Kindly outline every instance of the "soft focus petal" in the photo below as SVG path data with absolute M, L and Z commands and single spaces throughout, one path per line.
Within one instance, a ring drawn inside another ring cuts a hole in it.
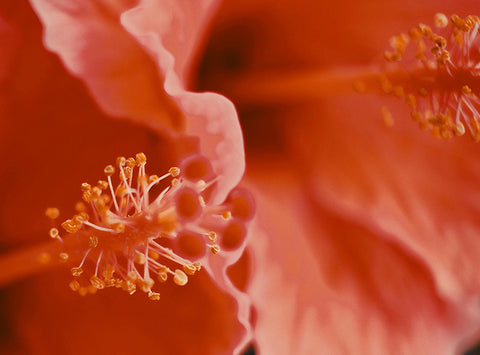
M 127 11 L 133 4 L 127 1 L 79 2 L 74 3 L 60 0 L 31 0 L 45 27 L 45 43 L 48 48 L 59 54 L 67 67 L 75 75 L 83 79 L 99 104 L 110 115 L 130 119 L 161 131 L 169 128 L 172 134 L 179 130 L 189 135 L 203 138 L 199 140 L 201 152 L 211 159 L 215 171 L 221 178 L 218 182 L 216 202 L 223 200 L 230 189 L 238 183 L 244 171 L 243 141 L 235 109 L 229 101 L 218 95 L 210 93 L 194 94 L 186 91 L 181 79 L 194 52 L 196 41 L 210 15 L 216 3 L 211 1 L 196 2 L 193 8 L 191 2 L 165 1 L 144 1 Z
M 278 319 L 268 321 L 270 314 L 259 313 L 256 330 L 259 337 L 259 348 L 267 353 L 275 352 L 277 339 L 283 339 L 285 347 L 313 343 L 317 334 L 330 334 L 325 344 L 331 344 L 331 353 L 450 353 L 473 335 L 478 337 L 479 285 L 476 268 L 479 255 L 479 170 L 476 163 L 477 145 L 465 138 L 448 142 L 435 140 L 411 122 L 406 108 L 398 105 L 391 108 L 395 122 L 392 128 L 384 127 L 380 107 L 388 102 L 384 98 L 361 96 L 352 97 L 333 92 L 328 97 L 304 106 L 289 106 L 281 100 L 261 107 L 261 91 L 253 106 L 240 95 L 230 97 L 239 106 L 253 172 L 273 161 L 289 169 L 294 181 L 284 186 L 278 173 L 272 173 L 279 185 L 272 191 L 253 173 L 252 184 L 261 183 L 258 191 L 264 204 L 259 210 L 269 216 L 261 218 L 260 225 L 264 230 L 265 246 L 257 246 L 257 259 L 267 262 L 270 268 L 288 255 L 298 263 L 306 263 L 291 246 L 266 259 L 275 246 L 280 247 L 281 235 L 293 245 L 305 245 L 305 255 L 311 254 L 312 264 L 318 265 L 317 273 L 305 281 L 298 302 L 294 303 L 290 294 L 280 296 L 261 283 L 266 279 L 285 281 L 277 275 L 291 270 L 283 264 L 266 276 L 255 273 L 252 291 L 261 311 L 265 299 L 277 299 L 279 306 L 292 310 L 291 318 L 302 319 L 311 328 L 318 324 L 327 324 L 300 342 L 292 330 L 282 337 Z M 404 2 L 355 2 L 346 0 L 338 2 L 300 2 L 293 6 L 287 1 L 225 2 L 218 17 L 199 80 L 201 87 L 226 92 L 242 78 L 266 78 L 265 72 L 276 79 L 297 74 L 305 76 L 333 68 L 338 71 L 344 66 L 356 66 L 365 70 L 377 67 L 392 35 L 407 31 L 419 23 L 430 23 L 436 12 L 478 15 L 480 9 L 476 1 Z M 330 303 L 302 298 L 309 291 L 341 305 L 346 296 L 348 315 L 328 320 Z M 284 203 L 278 202 L 284 192 L 295 190 L 302 185 L 302 192 Z M 351 342 L 361 350 L 349 349 L 350 340 L 366 333 L 366 339 Z M 312 286 L 318 278 L 327 280 L 322 289 Z M 288 230 L 288 216 L 299 227 Z M 413 303 L 403 292 L 403 283 L 412 295 Z M 291 212 L 282 214 L 277 204 Z M 304 347 L 304 353 L 309 354 L 313 350 Z M 409 322 L 416 329 L 410 333 Z
M 259 208 L 255 237 L 250 240 L 256 259 L 256 271 L 249 291 L 257 308 L 256 337 L 261 354 L 334 354 L 454 354 L 478 329 L 478 309 L 474 312 L 438 297 L 429 267 L 414 254 L 405 251 L 395 243 L 385 241 L 384 233 L 351 220 L 329 206 L 319 205 L 308 197 L 309 191 L 299 187 L 295 177 L 273 167 L 268 171 L 258 168 L 252 177 L 257 190 Z M 273 171 L 279 179 L 274 182 L 269 178 Z
M 375 226 L 385 233 L 385 237 L 424 259 L 434 273 L 435 280 L 441 294 L 461 302 L 469 301 L 476 305 L 480 291 L 476 262 L 480 256 L 480 223 L 478 217 L 480 213 L 480 187 L 479 183 L 480 171 L 475 163 L 477 156 L 477 145 L 467 137 L 447 142 L 433 139 L 427 132 L 422 132 L 410 121 L 400 121 L 391 128 L 385 127 L 375 107 L 362 102 L 362 110 L 358 110 L 363 99 L 345 97 L 333 108 L 307 110 L 302 113 L 303 117 L 291 139 L 298 155 L 299 162 L 305 167 L 305 173 L 316 199 L 363 225 Z M 310 139 L 307 146 L 304 139 L 297 139 L 299 131 L 304 132 L 306 127 L 315 131 L 319 144 Z M 408 113 L 399 107 L 395 112 L 400 117 L 408 117 Z M 351 117 L 366 117 L 357 125 L 351 121 Z M 312 121 L 321 112 L 321 116 L 329 118 Z

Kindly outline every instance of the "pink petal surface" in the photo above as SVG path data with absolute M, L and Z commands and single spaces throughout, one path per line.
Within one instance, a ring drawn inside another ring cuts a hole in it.
M 281 169 L 271 168 L 268 172 L 259 168 L 251 177 L 257 190 L 258 215 L 257 226 L 250 241 L 256 260 L 256 270 L 249 291 L 258 310 L 256 326 L 256 339 L 261 354 L 376 354 L 453 354 L 464 349 L 465 343 L 478 333 L 478 310 L 473 311 L 443 299 L 437 293 L 436 286 L 429 267 L 422 258 L 407 252 L 395 242 L 386 242 L 384 233 L 372 225 L 365 226 L 336 211 L 334 207 L 315 203 L 308 196 L 309 192 L 299 187 L 295 177 Z M 269 177 L 273 170 L 278 178 L 274 183 Z
M 62 219 L 69 215 L 79 197 L 79 185 L 84 181 L 97 181 L 105 165 L 114 161 L 117 155 L 133 155 L 140 150 L 146 152 L 151 172 L 163 173 L 180 160 L 177 154 L 181 140 L 163 136 L 132 121 L 113 119 L 100 110 L 80 81 L 70 75 L 56 56 L 46 50 L 41 42 L 41 26 L 27 2 L 1 2 L 0 17 L 5 18 L 19 42 L 12 54 L 15 60 L 10 61 L 9 75 L 2 85 L 1 98 L 6 106 L 0 106 L 0 156 L 3 163 L 0 169 L 1 194 L 0 213 L 0 249 L 12 250 L 44 241 L 50 224 L 44 215 L 45 207 L 59 206 Z M 163 290 L 161 303 L 153 303 L 138 295 L 130 297 L 114 292 L 83 299 L 68 288 L 71 276 L 68 270 L 52 272 L 27 279 L 0 290 L 1 307 L 0 312 L 0 353 L 18 354 L 121 354 L 144 353 L 155 350 L 169 354 L 191 354 L 197 352 L 208 354 L 234 354 L 248 340 L 244 321 L 239 319 L 241 312 L 248 313 L 248 305 L 238 304 L 249 299 L 233 287 L 226 277 L 224 264 L 214 269 L 223 280 L 215 281 L 204 270 L 182 290 L 172 283 Z M 230 255 L 234 260 L 240 251 Z M 230 286 L 232 293 L 225 292 Z
M 68 69 L 83 80 L 102 109 L 112 116 L 130 119 L 159 131 L 178 132 L 201 138 L 199 142 L 201 152 L 211 159 L 215 172 L 221 177 L 218 181 L 216 202 L 223 200 L 231 188 L 237 184 L 243 174 L 244 166 L 243 139 L 234 106 L 226 99 L 219 95 L 211 93 L 196 94 L 186 91 L 180 78 L 184 76 L 197 44 L 197 39 L 214 8 L 215 1 L 196 1 L 194 8 L 188 1 L 145 1 L 132 8 L 133 3 L 128 1 L 102 1 L 73 2 L 58 0 L 31 0 L 33 5 L 45 28 L 45 46 L 59 55 Z
M 307 177 L 307 184 L 312 190 L 315 199 L 323 205 L 327 205 L 359 224 L 376 228 L 383 237 L 423 259 L 431 270 L 440 295 L 459 302 L 466 302 L 477 308 L 480 292 L 480 282 L 478 278 L 477 261 L 480 256 L 480 221 L 477 217 L 480 213 L 480 188 L 479 184 L 480 170 L 475 162 L 477 158 L 478 146 L 467 137 L 449 141 L 434 140 L 428 133 L 420 131 L 414 123 L 399 117 L 408 117 L 402 106 L 392 112 L 399 118 L 394 127 L 388 128 L 382 123 L 377 105 L 369 106 L 362 97 L 353 98 L 345 97 L 343 101 L 351 104 L 332 106 L 303 111 L 304 120 L 297 127 L 300 133 L 307 127 L 314 130 L 319 143 L 310 140 L 310 145 L 292 135 L 291 139 Z M 311 117 L 318 116 L 320 111 L 328 119 L 319 119 L 312 125 Z M 360 117 L 361 122 L 352 122 L 353 117 Z M 362 110 L 352 109 L 362 103 Z

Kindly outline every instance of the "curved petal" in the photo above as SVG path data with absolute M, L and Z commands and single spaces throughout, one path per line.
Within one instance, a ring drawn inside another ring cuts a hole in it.
M 95 295 L 79 296 L 68 288 L 68 276 L 56 273 L 46 274 L 24 282 L 11 290 L 6 304 L 10 305 L 8 313 L 12 320 L 11 327 L 17 332 L 20 342 L 26 346 L 25 353 L 40 354 L 128 354 L 152 352 L 170 354 L 231 354 L 243 332 L 243 327 L 237 322 L 235 314 L 236 301 L 217 289 L 204 271 L 198 274 L 182 287 L 171 284 L 165 284 L 158 302 L 149 301 L 143 294 L 128 295 L 124 294 L 119 295 L 117 290 L 105 290 Z
M 215 3 L 210 1 L 195 2 L 196 6 L 187 13 L 186 3 L 169 1 L 155 2 L 142 2 L 127 12 L 131 2 L 70 2 L 58 0 L 31 0 L 45 27 L 45 43 L 48 48 L 58 53 L 69 70 L 84 81 L 101 107 L 110 115 L 131 119 L 160 131 L 179 132 L 198 137 L 202 153 L 211 159 L 216 173 L 220 176 L 216 202 L 223 200 L 231 188 L 237 184 L 243 174 L 244 168 L 243 142 L 240 128 L 234 107 L 229 101 L 219 95 L 209 93 L 195 94 L 186 91 L 178 75 L 183 76 L 194 50 L 195 40 L 209 17 Z M 151 14 L 160 14 L 153 19 Z M 176 58 L 181 58 L 176 66 Z
M 423 259 L 432 270 L 438 288 L 442 295 L 460 302 L 470 302 L 475 306 L 480 290 L 476 262 L 480 256 L 479 232 L 480 171 L 475 163 L 477 146 L 466 137 L 450 141 L 439 141 L 418 129 L 413 122 L 398 119 L 394 127 L 388 128 L 384 125 L 377 107 L 368 105 L 363 97 L 339 99 L 335 108 L 317 108 L 303 112 L 304 121 L 299 122 L 290 139 L 298 155 L 298 162 L 302 165 L 315 198 L 324 205 L 329 205 L 358 223 L 377 227 L 385 237 Z M 296 133 L 305 131 L 306 127 L 316 132 L 315 139 L 308 139 L 309 144 L 305 144 L 305 134 L 302 140 L 296 138 Z M 399 117 L 409 117 L 401 106 L 393 114 Z M 321 116 L 329 118 L 312 121 L 321 112 Z M 362 120 L 361 124 L 352 123 L 353 117 Z
M 14 31 L 18 30 L 21 40 L 6 90 L 0 144 L 1 171 L 0 178 L 0 249 L 10 249 L 48 238 L 49 221 L 44 215 L 45 207 L 56 206 L 62 211 L 61 218 L 71 214 L 74 204 L 79 198 L 79 186 L 84 181 L 96 181 L 105 165 L 119 155 L 133 155 L 140 150 L 149 155 L 149 165 L 160 173 L 167 170 L 180 158 L 175 153 L 182 142 L 162 137 L 151 130 L 127 121 L 114 120 L 99 110 L 82 84 L 67 73 L 58 58 L 44 49 L 40 39 L 41 26 L 26 2 L 0 3 L 0 13 L 4 13 Z M 139 349 L 148 350 L 159 348 L 167 352 L 190 354 L 200 349 L 216 354 L 232 353 L 245 338 L 245 327 L 237 316 L 239 306 L 236 298 L 219 287 L 203 272 L 184 289 L 166 287 L 160 303 L 153 303 L 143 298 L 130 298 L 116 294 L 105 294 L 83 299 L 69 290 L 66 275 L 54 273 L 23 281 L 1 290 L 1 327 L 6 322 L 7 335 L 20 353 L 37 353 L 41 354 L 70 353 L 74 354 L 89 353 L 132 353 Z M 8 352 L 10 344 L 4 343 L 3 334 L 0 338 L 0 352 Z
M 378 230 L 368 228 L 323 205 L 311 202 L 310 192 L 298 187 L 296 176 L 274 169 L 267 171 L 258 168 L 252 177 L 255 184 L 259 208 L 255 236 L 249 240 L 258 265 L 249 291 L 257 308 L 256 338 L 262 354 L 315 354 L 319 351 L 328 354 L 453 354 L 465 347 L 464 343 L 479 332 L 478 320 L 479 312 L 445 300 L 437 293 L 431 272 L 422 259 L 398 246 L 395 242 L 387 242 Z M 273 170 L 278 178 L 273 183 L 269 177 Z

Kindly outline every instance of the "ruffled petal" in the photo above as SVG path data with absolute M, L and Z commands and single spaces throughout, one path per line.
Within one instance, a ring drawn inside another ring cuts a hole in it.
M 214 9 L 215 2 L 209 1 L 196 2 L 193 8 L 191 3 L 168 1 L 163 2 L 145 1 L 127 11 L 132 4 L 128 2 L 85 2 L 73 4 L 58 0 L 31 0 L 45 27 L 45 45 L 51 50 L 58 53 L 69 70 L 84 81 L 101 107 L 112 116 L 131 119 L 160 131 L 180 132 L 199 138 L 200 151 L 210 159 L 218 177 L 216 202 L 223 200 L 231 188 L 237 184 L 243 174 L 244 166 L 243 139 L 234 106 L 222 96 L 211 93 L 196 94 L 186 91 L 182 80 L 193 55 L 198 37 Z
M 61 219 L 71 214 L 75 203 L 80 197 L 80 184 L 84 181 L 96 182 L 105 165 L 120 155 L 130 156 L 142 150 L 149 156 L 149 169 L 160 173 L 179 162 L 178 152 L 182 141 L 161 136 L 153 131 L 130 122 L 112 119 L 99 109 L 81 83 L 67 73 L 58 58 L 44 49 L 40 39 L 41 26 L 25 2 L 0 4 L 0 16 L 7 18 L 12 29 L 21 39 L 5 89 L 5 110 L 1 112 L 0 169 L 0 250 L 15 249 L 33 242 L 47 240 L 50 223 L 44 214 L 46 207 L 55 206 L 62 210 Z M 53 354 L 60 353 L 82 354 L 129 353 L 158 349 L 167 353 L 191 354 L 200 349 L 207 354 L 234 353 L 246 340 L 247 332 L 244 319 L 248 314 L 248 299 L 231 285 L 225 275 L 226 262 L 218 269 L 219 285 L 204 271 L 189 280 L 189 284 L 182 288 L 171 285 L 165 288 L 158 304 L 141 297 L 120 295 L 116 292 L 81 298 L 68 289 L 67 271 L 59 271 L 26 280 L 1 290 L 0 328 L 9 330 L 0 336 L 0 353 L 13 353 L 12 346 L 19 353 Z M 3 341 L 5 336 L 15 345 Z

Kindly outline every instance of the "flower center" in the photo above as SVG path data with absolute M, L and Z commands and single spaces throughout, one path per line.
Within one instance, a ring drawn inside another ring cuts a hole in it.
M 141 152 L 134 158 L 117 158 L 116 167 L 109 165 L 104 169 L 106 180 L 101 180 L 94 186 L 84 182 L 81 186 L 83 200 L 75 205 L 78 214 L 60 224 L 66 233 L 62 235 L 56 227 L 50 229 L 49 236 L 59 242 L 62 248 L 57 258 L 80 261 L 70 270 L 74 278 L 69 287 L 83 295 L 109 287 L 116 287 L 132 295 L 138 289 L 146 293 L 151 300 L 159 300 L 160 294 L 154 290 L 154 284 L 166 282 L 170 277 L 176 285 L 183 286 L 188 282 L 188 277 L 201 270 L 201 260 L 207 257 L 205 251 L 209 249 L 210 255 L 220 253 L 220 247 L 217 243 L 217 236 L 221 236 L 221 243 L 225 249 L 238 247 L 247 233 L 244 224 L 248 219 L 241 216 L 252 214 L 250 200 L 244 195 L 234 196 L 227 204 L 216 206 L 208 205 L 209 188 L 215 183 L 214 179 L 206 181 L 201 178 L 209 176 L 209 164 L 203 159 L 193 159 L 184 169 L 188 174 L 183 174 L 177 166 L 172 168 L 163 176 L 149 175 L 145 172 L 146 156 Z M 59 210 L 50 207 L 45 214 L 54 221 L 59 215 Z
M 382 90 L 389 95 L 393 95 L 405 101 L 411 107 L 411 116 L 414 121 L 418 122 L 421 128 L 429 130 L 436 137 L 446 139 L 464 134 L 467 126 L 474 141 L 480 141 L 479 106 L 480 100 L 476 93 L 480 90 L 480 49 L 479 33 L 480 19 L 475 16 L 467 16 L 464 20 L 455 14 L 448 19 L 444 14 L 435 14 L 434 23 L 435 30 L 428 26 L 421 24 L 413 28 L 406 34 L 401 34 L 390 39 L 391 50 L 385 52 L 385 59 L 394 64 L 394 70 L 388 70 L 381 77 Z M 384 117 L 388 117 L 389 113 L 384 107 L 383 111 Z M 398 70 L 398 61 L 402 64 L 402 70 Z

